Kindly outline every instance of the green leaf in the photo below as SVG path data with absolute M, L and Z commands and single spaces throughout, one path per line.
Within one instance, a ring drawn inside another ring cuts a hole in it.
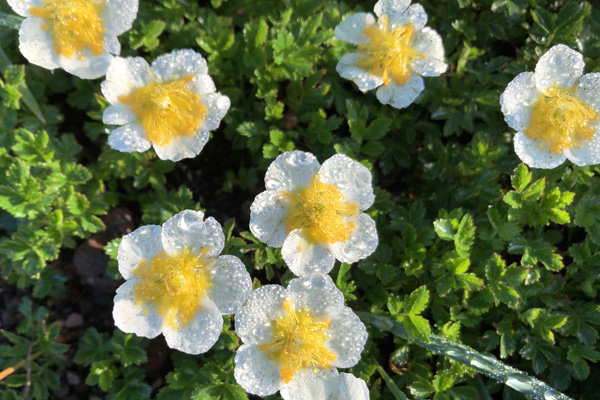
M 511 182 L 514 189 L 518 192 L 521 193 L 530 182 L 532 177 L 532 174 L 524 163 L 521 163 L 514 171 L 513 175 L 511 177 Z
M 99 333 L 94 327 L 87 329 L 85 333 L 79 341 L 79 347 L 75 355 L 74 360 L 77 363 L 87 366 L 95 362 L 98 362 L 104 360 L 109 350 L 110 341 L 107 334 L 103 333 Z
M 458 229 L 454 238 L 455 245 L 457 253 L 462 257 L 467 258 L 469 255 L 470 248 L 474 241 L 475 237 L 475 228 L 473 224 L 473 221 L 471 216 L 467 214 L 461 220 Z
M 429 342 L 431 331 L 428 321 L 424 318 L 420 316 L 414 315 L 407 315 L 403 320 L 404 325 L 407 331 L 410 336 L 416 338 L 425 342 Z
M 454 234 L 449 220 L 445 219 L 436 219 L 433 224 L 435 231 L 440 238 L 444 240 L 454 240 Z
M 404 304 L 403 309 L 406 314 L 417 315 L 422 313 L 426 308 L 429 302 L 429 292 L 427 288 L 423 285 L 418 288 L 412 292 L 409 296 L 404 298 Z

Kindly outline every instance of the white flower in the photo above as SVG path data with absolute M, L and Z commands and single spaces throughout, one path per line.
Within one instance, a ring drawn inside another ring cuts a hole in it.
M 120 53 L 120 44 L 116 37 L 130 29 L 138 11 L 138 0 L 7 0 L 16 13 L 26 18 L 22 23 L 19 33 L 19 49 L 29 62 L 51 70 L 61 68 L 72 74 L 84 79 L 95 79 L 105 74 L 112 58 Z
M 428 17 L 420 4 L 410 5 L 411 0 L 380 0 L 375 4 L 374 11 L 378 19 L 369 13 L 359 13 L 349 16 L 335 28 L 335 38 L 358 45 L 357 52 L 344 55 L 335 68 L 341 76 L 354 81 L 360 90 L 364 92 L 379 87 L 376 93 L 379 102 L 398 108 L 408 107 L 424 89 L 423 77 L 438 76 L 447 70 L 447 65 L 444 61 L 444 50 L 441 38 L 437 32 L 425 26 Z
M 509 84 L 499 99 L 507 124 L 517 131 L 514 140 L 515 151 L 522 161 L 531 167 L 540 168 L 555 168 L 567 159 L 580 166 L 600 163 L 600 84 L 600 73 L 582 74 L 585 64 L 581 54 L 562 44 L 554 46 L 539 59 L 534 72 L 524 72 L 515 77 Z
M 199 54 L 188 48 L 160 56 L 150 65 L 141 57 L 124 58 L 116 57 L 111 63 L 101 88 L 104 95 L 111 105 L 104 111 L 103 120 L 106 125 L 124 125 L 112 131 L 107 143 L 114 149 L 125 152 L 143 152 L 153 146 L 158 156 L 164 160 L 178 161 L 184 158 L 196 157 L 209 139 L 209 131 L 216 129 L 230 106 L 229 98 L 216 92 L 215 86 L 209 75 L 206 60 Z
M 300 379 L 292 381 L 281 389 L 281 395 L 284 400 L 303 400 L 307 399 L 322 400 L 369 400 L 369 391 L 364 380 L 357 378 L 353 375 L 348 373 L 340 373 L 339 375 L 335 369 L 329 369 L 326 379 L 316 379 L 318 375 L 313 375 L 313 379 Z
M 315 273 L 327 273 L 332 269 L 336 259 L 351 264 L 370 255 L 379 244 L 375 223 L 368 215 L 362 212 L 372 205 L 374 197 L 369 170 L 359 163 L 342 154 L 335 155 L 324 162 L 321 167 L 314 154 L 298 151 L 280 154 L 268 168 L 265 177 L 266 190 L 258 195 L 251 206 L 250 229 L 256 237 L 271 247 L 282 247 L 281 255 L 293 273 L 299 276 Z
M 223 248 L 225 240 L 221 225 L 211 217 L 203 221 L 204 213 L 196 211 L 186 210 L 167 220 L 163 226 L 152 225 L 144 226 L 123 237 L 118 250 L 119 271 L 126 280 L 118 289 L 114 301 L 113 316 L 116 324 L 122 331 L 150 338 L 163 333 L 169 346 L 187 353 L 198 354 L 208 351 L 217 340 L 223 325 L 222 314 L 234 314 L 247 297 L 251 289 L 251 279 L 244 265 L 237 257 L 229 255 L 218 256 Z
M 286 290 L 278 285 L 266 285 L 252 292 L 235 317 L 236 333 L 244 343 L 238 350 L 235 357 L 235 379 L 246 391 L 263 397 L 281 390 L 285 399 L 315 400 L 324 398 L 324 393 L 334 394 L 336 368 L 347 368 L 357 364 L 367 338 L 366 328 L 350 308 L 344 306 L 344 297 L 328 275 L 315 274 L 291 280 Z

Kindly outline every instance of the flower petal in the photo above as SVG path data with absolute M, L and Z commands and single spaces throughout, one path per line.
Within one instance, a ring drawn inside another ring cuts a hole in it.
M 348 307 L 344 307 L 342 312 L 330 320 L 330 324 L 327 333 L 330 339 L 325 343 L 325 347 L 337 355 L 336 359 L 332 363 L 333 366 L 340 368 L 348 368 L 353 366 L 360 360 L 362 352 L 368 336 L 366 329 L 364 325 L 356 314 Z
M 199 255 L 203 249 L 207 249 L 203 254 L 208 258 L 215 258 L 220 254 L 224 247 L 225 239 L 221 226 L 214 218 L 210 217 L 203 221 L 204 214 L 199 211 L 185 210 L 168 219 L 163 226 L 162 233 L 162 241 L 165 251 L 169 254 L 173 255 L 181 252 L 186 248 Z
M 516 133 L 514 140 L 514 148 L 516 153 L 522 161 L 530 167 L 537 168 L 551 169 L 563 163 L 566 158 L 566 156 L 562 154 L 555 154 L 546 149 L 542 149 L 540 144 L 527 137 L 523 132 L 520 131 Z
M 285 220 L 287 216 L 290 202 L 288 198 L 282 195 L 280 191 L 267 190 L 257 195 L 250 208 L 250 230 L 261 241 L 271 247 L 281 248 L 287 236 Z
M 523 72 L 518 75 L 510 82 L 505 90 L 500 97 L 501 110 L 504 114 L 506 123 L 512 128 L 518 131 L 523 131 L 528 127 L 532 110 L 532 106 L 537 102 L 541 95 L 535 85 L 535 74 L 531 72 Z
M 171 140 L 168 144 L 161 146 L 154 144 L 154 148 L 159 158 L 163 160 L 170 160 L 174 162 L 180 161 L 181 159 L 188 158 L 192 158 L 199 154 L 209 139 L 209 132 L 201 128 L 196 134 L 189 136 L 181 136 Z
M 123 125 L 134 122 L 137 118 L 133 112 L 130 107 L 125 106 L 121 104 L 117 104 L 108 106 L 104 111 L 103 116 L 103 123 L 109 125 Z
M 151 65 L 152 70 L 158 77 L 159 81 L 176 80 L 188 75 L 204 75 L 208 73 L 208 69 L 206 61 L 202 56 L 202 55 L 190 49 L 184 49 L 182 50 L 177 50 L 170 53 L 159 56 Z
M 376 19 L 371 13 L 358 13 L 349 16 L 343 21 L 335 27 L 335 37 L 346 42 L 354 44 L 364 44 L 369 43 L 370 39 L 362 32 L 366 27 L 376 24 Z
M 401 13 L 405 11 L 410 4 L 412 0 L 379 0 L 374 7 L 374 11 L 377 16 L 380 17 L 384 14 L 390 16 L 396 13 Z
M 427 22 L 428 17 L 423 7 L 419 4 L 411 4 L 404 12 L 391 15 L 388 22 L 391 28 L 394 28 L 406 25 L 407 24 L 412 24 L 417 32 L 421 31 L 425 26 Z
M 106 79 L 101 85 L 101 89 L 104 96 L 111 104 L 119 103 L 119 96 L 130 94 L 129 93 L 134 90 L 145 86 L 153 81 L 153 76 L 149 65 L 142 57 L 130 57 L 126 58 L 116 57 L 113 58 L 106 74 Z
M 138 267 L 142 260 L 149 260 L 163 251 L 161 239 L 162 226 L 154 225 L 147 225 L 139 228 L 123 237 L 119 245 L 117 258 L 119 271 L 125 280 L 133 277 L 132 270 Z
M 581 148 L 573 148 L 564 150 L 564 154 L 570 161 L 579 166 L 600 164 L 600 123 L 597 122 L 591 126 L 595 131 L 595 133 L 591 140 L 583 142 Z
M 334 265 L 335 259 L 328 249 L 324 247 L 307 240 L 301 229 L 296 229 L 289 233 L 283 244 L 281 252 L 282 257 L 292 272 L 298 276 L 303 276 L 315 273 L 326 273 L 330 272 Z
M 229 98 L 219 93 L 210 93 L 202 96 L 202 103 L 207 107 L 207 112 L 203 119 L 201 127 L 204 130 L 210 131 L 218 128 L 222 119 L 230 107 L 231 103 Z
M 48 29 L 44 30 L 45 23 L 42 18 L 34 17 L 29 17 L 22 22 L 19 31 L 19 48 L 24 57 L 31 63 L 42 67 L 48 69 L 52 70 L 60 67 L 58 56 L 53 48 L 54 42 L 50 34 Z
M 297 372 L 289 383 L 285 384 L 281 387 L 280 394 L 284 400 L 318 400 L 329 399 L 329 395 L 336 391 L 339 381 L 339 376 L 336 368 L 330 368 L 326 370 L 315 370 L 310 368 L 306 368 Z M 335 397 L 341 399 L 351 399 L 351 397 Z
M 244 344 L 236 350 L 234 376 L 239 385 L 248 392 L 263 397 L 274 393 L 278 391 L 280 386 L 279 367 L 278 363 L 263 352 L 253 345 Z
M 202 96 L 203 95 L 216 92 L 216 88 L 214 83 L 212 79 L 209 75 L 195 75 L 192 79 L 188 84 L 188 88 L 194 92 Z
M 147 150 L 151 147 L 151 143 L 146 138 L 145 132 L 142 126 L 137 123 L 129 123 L 129 124 L 122 126 L 111 131 L 111 133 L 108 139 L 108 143 L 110 147 L 116 150 L 124 152 L 143 152 Z
M 44 0 L 7 0 L 8 4 L 15 12 L 21 16 L 26 17 L 32 16 L 29 10 L 32 6 L 40 7 L 44 4 Z
M 579 80 L 576 89 L 575 93 L 575 97 L 583 101 L 590 106 L 593 107 L 596 112 L 600 114 L 600 73 L 590 73 L 582 76 Z
M 418 35 L 414 45 L 415 50 L 425 55 L 425 58 L 419 58 L 412 61 L 411 68 L 418 74 L 422 76 L 438 76 L 447 71 L 447 65 L 444 61 L 444 49 L 441 37 L 436 31 L 426 27 Z
M 124 332 L 129 333 L 134 333 L 139 336 L 150 338 L 154 338 L 160 334 L 162 329 L 162 318 L 158 313 L 156 307 L 149 307 L 145 308 L 143 304 L 138 304 L 133 292 L 136 286 L 140 281 L 136 279 L 130 279 L 125 282 L 117 289 L 117 293 L 114 299 L 113 317 L 116 326 Z
M 213 302 L 206 298 L 204 298 L 200 309 L 188 323 L 186 326 L 180 326 L 176 328 L 165 324 L 163 331 L 166 341 L 169 347 L 190 354 L 199 354 L 204 353 L 210 349 L 217 341 L 223 326 L 223 319 L 221 314 Z
M 294 192 L 299 188 L 305 188 L 319 169 L 320 165 L 316 158 L 313 154 L 296 150 L 297 151 L 288 152 L 281 154 L 272 162 L 265 174 L 265 185 L 267 190 L 277 190 Z
M 408 106 L 414 102 L 417 97 L 424 89 L 424 83 L 422 77 L 416 74 L 412 74 L 405 85 L 399 86 L 393 81 L 387 85 L 379 87 L 376 93 L 378 100 L 383 104 L 388 104 L 393 107 L 400 109 Z
M 369 400 L 370 397 L 368 388 L 364 380 L 357 378 L 353 375 L 348 373 L 340 373 L 338 377 L 338 385 L 332 397 L 340 399 L 357 400 Z
M 105 28 L 108 35 L 118 36 L 132 28 L 132 24 L 137 15 L 138 9 L 138 0 L 108 0 L 105 5 L 103 18 L 105 21 Z
M 236 333 L 244 343 L 257 345 L 265 343 L 270 339 L 272 334 L 270 326 L 271 321 L 284 313 L 283 303 L 287 296 L 286 290 L 281 285 L 265 285 L 251 292 L 247 299 L 235 316 L 235 329 Z
M 331 184 L 339 190 L 344 196 L 347 201 L 357 204 L 360 210 L 366 210 L 373 204 L 375 197 L 373 193 L 372 178 L 370 171 L 366 167 L 343 154 L 336 154 L 324 162 L 319 170 L 319 179 L 321 182 Z
M 287 290 L 289 298 L 293 302 L 293 306 L 297 309 L 303 309 L 308 308 L 315 317 L 321 316 L 325 316 L 332 319 L 342 312 L 344 307 L 344 297 L 342 293 L 336 286 L 328 274 L 314 274 L 313 275 L 292 279 L 289 284 Z
M 237 257 L 230 255 L 224 255 L 217 258 L 214 263 L 210 264 L 206 267 L 211 273 L 211 281 L 212 285 L 207 296 L 213 301 L 222 314 L 231 314 L 235 313 L 248 296 L 252 287 L 252 282 L 250 276 L 241 260 Z
M 363 92 L 373 89 L 383 84 L 383 80 L 381 77 L 373 75 L 369 72 L 355 66 L 355 64 L 361 57 L 356 53 L 347 53 L 339 61 L 336 67 L 337 72 L 339 73 L 341 77 L 354 81 L 358 88 Z
M 114 56 L 110 54 L 106 51 L 98 56 L 94 56 L 86 46 L 82 51 L 80 56 L 76 54 L 69 58 L 59 54 L 58 61 L 59 65 L 66 71 L 83 79 L 95 79 L 105 75 Z
M 360 213 L 351 220 L 356 224 L 348 240 L 343 242 L 342 241 L 333 243 L 329 246 L 330 250 L 337 260 L 347 263 L 352 263 L 365 258 L 372 254 L 376 249 L 378 245 L 378 236 L 375 222 L 371 217 L 364 213 Z
M 562 44 L 554 46 L 543 55 L 539 60 L 536 66 L 535 72 L 536 84 L 538 90 L 544 92 L 556 84 L 565 89 L 569 89 L 573 87 L 577 80 L 582 74 L 585 65 L 582 54 Z

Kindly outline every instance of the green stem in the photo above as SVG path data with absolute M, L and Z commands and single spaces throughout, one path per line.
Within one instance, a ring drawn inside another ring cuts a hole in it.
M 428 343 L 410 336 L 402 324 L 386 317 L 364 312 L 355 313 L 365 322 L 423 347 L 435 354 L 446 356 L 467 366 L 487 376 L 505 384 L 535 400 L 574 400 L 559 392 L 545 383 L 501 362 L 491 355 L 480 353 L 469 347 L 432 334 Z
M 14 15 L 2 13 L 0 11 L 0 26 L 4 26 L 13 29 L 19 29 L 24 18 Z

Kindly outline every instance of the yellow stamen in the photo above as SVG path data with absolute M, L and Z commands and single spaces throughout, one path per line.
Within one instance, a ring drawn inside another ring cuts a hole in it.
M 308 309 L 294 309 L 291 299 L 283 302 L 285 314 L 271 322 L 272 337 L 269 342 L 257 347 L 272 359 L 276 360 L 281 364 L 280 377 L 285 383 L 289 383 L 295 374 L 300 370 L 307 368 L 313 368 L 317 373 L 320 369 L 327 369 L 336 358 L 335 354 L 323 346 L 328 339 L 326 331 L 329 326 L 329 319 L 317 320 Z
M 348 240 L 355 226 L 354 221 L 346 222 L 346 218 L 356 215 L 358 211 L 358 206 L 345 200 L 343 194 L 331 184 L 321 182 L 316 174 L 307 187 L 296 193 L 283 192 L 291 201 L 290 211 L 285 221 L 288 233 L 296 229 L 303 229 L 310 241 L 317 243 L 332 243 Z
M 383 15 L 379 20 L 377 25 L 372 25 L 364 28 L 363 32 L 371 41 L 367 44 L 358 44 L 357 54 L 361 57 L 355 64 L 357 67 L 370 72 L 371 74 L 382 78 L 386 86 L 393 80 L 399 85 L 405 85 L 407 82 L 412 72 L 410 65 L 413 60 L 417 58 L 425 58 L 425 55 L 419 52 L 413 48 L 415 26 L 409 24 L 389 30 L 387 16 Z
M 212 285 L 210 274 L 204 266 L 205 261 L 201 258 L 205 251 L 197 255 L 186 247 L 184 251 L 175 255 L 168 255 L 164 251 L 154 257 L 150 261 L 142 260 L 139 265 L 133 272 L 134 276 L 141 281 L 134 289 L 133 293 L 138 305 L 144 305 L 150 308 L 156 308 L 159 315 L 163 317 L 169 326 L 177 329 L 181 326 L 186 326 L 200 309 L 203 297 Z
M 30 14 L 45 19 L 45 24 L 41 29 L 50 30 L 55 42 L 53 47 L 57 53 L 71 59 L 76 53 L 83 60 L 82 52 L 86 46 L 95 57 L 102 54 L 104 50 L 104 36 L 105 32 L 104 21 L 101 16 L 105 2 L 97 2 L 93 0 L 45 0 L 41 7 L 33 6 L 29 9 Z
M 595 132 L 590 123 L 600 118 L 597 112 L 589 105 L 574 96 L 572 89 L 562 89 L 558 85 L 554 85 L 543 94 L 537 102 L 533 105 L 529 125 L 523 132 L 532 140 L 541 142 L 543 147 L 556 154 L 560 154 L 565 150 L 573 147 L 580 148 L 585 140 L 591 140 Z
M 208 109 L 201 102 L 201 96 L 186 87 L 195 75 L 188 75 L 180 79 L 165 83 L 153 83 L 135 90 L 129 94 L 120 96 L 119 101 L 130 106 L 143 125 L 148 140 L 156 145 L 165 145 L 175 138 L 182 136 L 191 136 L 196 134 Z

